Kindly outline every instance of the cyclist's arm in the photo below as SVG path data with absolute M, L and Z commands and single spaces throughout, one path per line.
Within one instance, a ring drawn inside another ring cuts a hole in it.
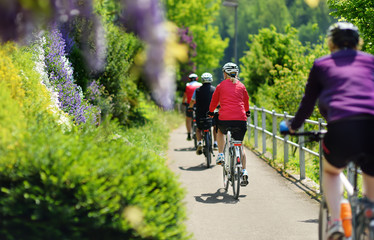
M 290 125 L 291 130 L 296 130 L 301 127 L 302 124 L 305 120 L 306 119 L 310 117 L 313 112 L 315 104 L 322 90 L 322 86 L 318 80 L 317 68 L 314 64 L 309 75 L 307 83 L 305 88 L 305 92 L 295 116 Z
M 250 111 L 249 110 L 249 96 L 247 91 L 245 87 L 244 88 L 244 107 L 246 112 Z
M 217 86 L 215 91 L 214 92 L 212 96 L 211 102 L 209 107 L 209 111 L 213 113 L 216 108 L 219 102 L 220 91 L 220 87 L 218 86 Z
M 196 100 L 192 99 L 189 105 L 189 108 L 193 108 L 195 103 L 196 103 Z
M 182 99 L 182 103 L 187 103 L 187 95 L 185 91 Z

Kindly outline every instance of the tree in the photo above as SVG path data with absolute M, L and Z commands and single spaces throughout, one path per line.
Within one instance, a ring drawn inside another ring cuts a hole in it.
M 364 39 L 364 43 L 363 50 L 374 54 L 374 24 L 373 20 L 374 10 L 374 2 L 371 0 L 347 0 L 343 1 L 339 0 L 328 0 L 329 7 L 335 10 L 332 14 L 333 16 L 340 17 L 354 24 L 359 28 L 361 35 Z
M 220 1 L 216 0 L 192 0 L 188 1 L 182 0 L 164 0 L 168 20 L 173 22 L 181 29 L 189 29 L 190 36 L 193 40 L 194 44 L 190 45 L 190 50 L 196 45 L 196 54 L 190 54 L 191 60 L 195 65 L 187 64 L 183 65 L 189 69 L 180 69 L 181 73 L 191 72 L 196 70 L 198 74 L 215 69 L 219 64 L 219 60 L 223 57 L 224 51 L 228 44 L 228 40 L 223 40 L 220 35 L 218 27 L 213 27 L 212 25 L 216 17 L 219 13 L 218 11 L 220 7 Z M 185 79 L 187 76 L 181 76 Z

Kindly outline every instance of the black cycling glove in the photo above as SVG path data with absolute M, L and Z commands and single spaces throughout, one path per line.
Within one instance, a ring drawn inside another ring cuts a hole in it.
M 249 110 L 246 112 L 246 116 L 249 117 L 251 116 L 251 114 Z
M 214 116 L 214 112 L 212 112 L 208 111 L 206 115 L 209 117 L 213 118 Z

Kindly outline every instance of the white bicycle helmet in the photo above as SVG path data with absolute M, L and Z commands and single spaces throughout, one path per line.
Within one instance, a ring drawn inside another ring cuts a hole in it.
M 339 47 L 340 48 L 344 48 L 346 47 L 353 48 L 359 44 L 359 39 L 360 35 L 357 27 L 351 23 L 347 22 L 339 22 L 332 24 L 329 28 L 327 34 L 327 36 L 332 38 L 333 43 Z
M 239 72 L 239 69 L 237 65 L 235 63 L 229 62 L 227 63 L 223 66 L 222 71 L 225 72 L 230 75 L 234 73 L 235 73 L 236 76 Z
M 193 73 L 189 75 L 189 78 L 192 82 L 193 80 L 197 81 L 198 77 L 198 75 L 194 73 Z
M 205 74 L 204 72 L 201 76 L 202 80 L 202 83 L 209 83 L 213 82 L 213 78 L 212 74 L 211 74 L 207 72 Z

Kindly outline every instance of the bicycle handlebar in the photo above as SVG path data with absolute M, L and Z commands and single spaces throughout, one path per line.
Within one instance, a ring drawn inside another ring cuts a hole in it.
M 314 131 L 296 132 L 291 133 L 289 130 L 288 126 L 285 121 L 282 121 L 280 124 L 280 133 L 283 135 L 301 136 L 308 136 L 312 138 L 312 139 L 316 141 L 322 139 L 323 135 L 327 133 L 327 131 L 326 130 Z

